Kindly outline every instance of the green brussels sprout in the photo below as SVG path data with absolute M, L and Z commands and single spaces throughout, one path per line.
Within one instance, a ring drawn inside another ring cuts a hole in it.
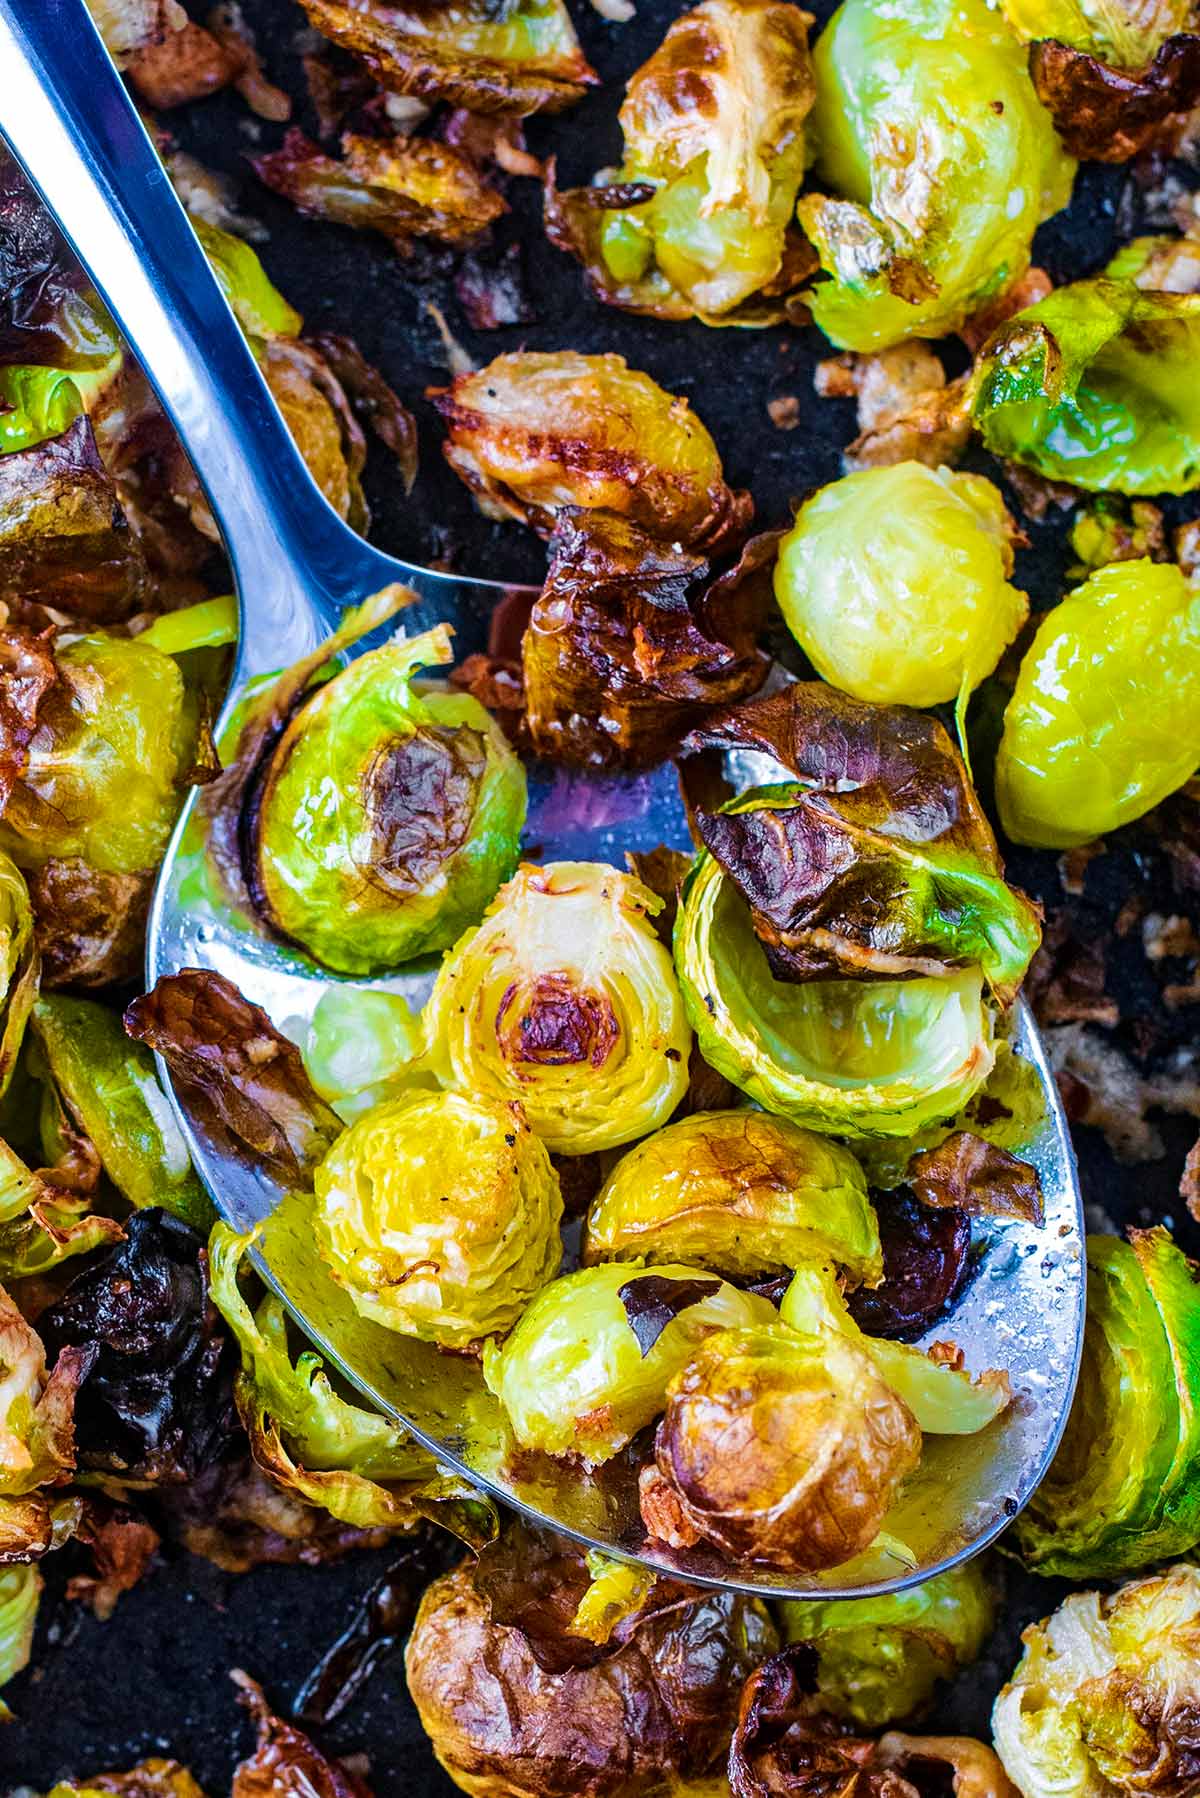
M 880 1375 L 909 1409 L 922 1431 L 932 1434 L 974 1434 L 985 1428 L 1010 1406 L 1012 1396 L 1008 1376 L 1002 1371 L 988 1370 L 974 1380 L 961 1366 L 937 1359 L 906 1343 L 870 1337 L 861 1331 L 846 1307 L 831 1268 L 815 1264 L 797 1269 L 781 1303 L 780 1315 L 785 1324 L 811 1335 L 834 1331 L 871 1359 Z
M 415 1091 L 366 1112 L 341 1135 L 315 1171 L 314 1234 L 323 1259 L 360 1314 L 396 1331 L 459 1349 L 513 1325 L 530 1299 L 557 1271 L 563 1252 L 559 1232 L 562 1210 L 558 1180 L 542 1142 L 531 1131 L 518 1106 L 483 1095 Z
M 461 938 L 440 969 L 425 1015 L 430 1066 L 445 1086 L 521 1105 L 532 1129 L 553 1152 L 575 1155 L 622 1145 L 664 1124 L 686 1092 L 692 1036 L 668 955 L 650 922 L 664 903 L 639 881 L 603 863 L 563 862 L 540 867 L 523 865 L 493 901 L 479 927 Z
M 873 1730 L 913 1716 L 926 1706 L 938 1683 L 977 1658 L 993 1626 L 995 1604 L 978 1558 L 951 1569 L 904 1591 L 843 1601 L 781 1601 L 775 1609 L 786 1642 L 811 1644 L 817 1654 L 817 1693 L 821 1708 Z
M 420 1018 L 400 994 L 339 983 L 325 988 L 314 1010 L 303 1046 L 304 1066 L 318 1094 L 330 1104 L 344 1123 L 349 1123 L 383 1101 L 421 1081 L 410 1067 L 423 1053 L 424 1037 Z
M 1068 201 L 1076 164 L 1064 151 L 1029 79 L 1024 49 L 985 0 L 844 0 L 815 46 L 817 101 L 810 121 L 817 145 L 817 177 L 839 197 L 816 193 L 800 199 L 798 216 L 830 279 L 814 284 L 810 302 L 816 323 L 837 346 L 864 351 L 883 349 L 909 337 L 941 337 L 1014 284 L 1028 268 L 1034 230 Z
M 1049 1473 L 1015 1527 L 1015 1540 L 1024 1561 L 1039 1573 L 1077 1578 L 1115 1577 L 1188 1550 L 1200 1539 L 1200 1292 L 1192 1266 L 1164 1229 L 1131 1232 L 1129 1243 L 1099 1234 L 1087 1238 L 1088 1287 L 1086 1323 L 1079 1386 L 1063 1440 Z
M 37 991 L 39 968 L 29 893 L 22 875 L 7 854 L 0 850 L 0 1098 L 7 1091 L 15 1069 L 27 1022 Z
M 28 365 L 10 365 L 0 369 L 0 454 L 30 448 L 59 435 L 78 417 L 83 408 L 80 392 L 71 376 L 60 369 Z
M 803 176 L 806 152 L 804 122 L 815 96 L 805 14 L 788 0 L 704 0 L 675 20 L 657 51 L 631 78 L 619 118 L 626 143 L 621 167 L 595 187 L 559 193 L 551 187 L 546 221 L 552 240 L 583 260 L 592 290 L 609 303 L 662 318 L 699 317 L 710 323 L 767 323 L 785 316 L 788 292 L 807 271 L 792 249 L 794 201 Z M 605 192 L 620 204 L 604 207 Z
M 1008 22 L 1024 41 L 1052 39 L 1084 51 L 1118 69 L 1138 69 L 1152 60 L 1169 36 L 1194 28 L 1194 0 L 1001 0 L 1001 9 Z
M 1184 784 L 1200 763 L 1200 587 L 1188 582 L 1177 566 L 1143 559 L 1115 563 L 1097 571 L 1046 615 L 1024 659 L 1008 706 L 995 768 L 996 799 L 1003 828 L 1012 840 L 1041 847 L 1065 848 L 1089 841 L 1140 817 Z
M 192 1167 L 186 1143 L 156 1076 L 152 1052 L 126 1035 L 119 1015 L 93 1001 L 57 993 L 40 995 L 31 1014 L 32 1029 L 50 1087 L 49 1097 L 61 1103 L 76 1127 L 93 1144 L 107 1176 L 133 1207 L 160 1206 L 197 1228 L 207 1231 L 212 1221 L 212 1205 Z M 53 1136 L 55 1108 L 43 1107 L 43 1153 L 51 1166 L 59 1157 Z
M 1045 476 L 1087 489 L 1137 495 L 1189 492 L 1200 482 L 1200 393 L 1191 373 L 1200 350 L 1200 294 L 1144 292 L 1127 281 L 1098 278 L 1063 286 L 998 327 L 981 350 L 972 381 L 972 414 L 986 447 L 1000 457 L 1011 458 Z
M 678 1539 L 703 1540 L 738 1562 L 758 1562 L 797 1572 L 813 1572 L 842 1564 L 870 1547 L 902 1481 L 920 1462 L 921 1432 L 906 1405 L 885 1385 L 868 1355 L 834 1332 L 800 1333 L 776 1318 L 763 1325 L 723 1331 L 709 1338 L 669 1385 L 666 1411 L 656 1437 L 657 1471 L 667 1491 L 643 1485 L 643 1515 L 649 1523 L 666 1514 Z
M 99 871 L 125 875 L 154 866 L 163 856 L 179 807 L 179 782 L 191 763 L 195 726 L 178 667 L 170 657 L 140 641 L 94 633 L 69 640 L 55 652 L 56 680 L 43 697 L 23 774 L 15 783 L 0 821 L 0 844 L 21 868 L 36 869 L 52 859 L 80 858 Z
M 244 332 L 252 340 L 264 340 L 277 336 L 298 337 L 303 327 L 303 318 L 284 298 L 269 279 L 257 253 L 250 244 L 202 218 L 193 216 L 191 222 L 223 294 Z
M 570 1623 L 570 1633 L 600 1645 L 608 1643 L 618 1625 L 641 1611 L 658 1581 L 658 1575 L 646 1567 L 613 1559 L 596 1550 L 588 1550 L 584 1558 L 591 1582 L 580 1600 Z
M 576 1454 L 592 1465 L 611 1458 L 662 1411 L 669 1382 L 707 1335 L 723 1329 L 773 1322 L 776 1312 L 766 1299 L 738 1289 L 692 1267 L 672 1265 L 644 1267 L 627 1264 L 601 1264 L 565 1275 L 542 1288 L 503 1345 L 489 1340 L 484 1347 L 484 1374 L 488 1387 L 503 1404 L 519 1445 L 557 1455 Z
M 476 920 L 515 867 L 526 802 L 525 772 L 498 727 L 478 701 L 466 694 L 436 691 L 413 683 L 418 668 L 451 660 L 450 631 L 440 626 L 413 639 L 397 641 L 362 656 L 315 690 L 294 712 L 261 777 L 252 808 L 252 890 L 257 908 L 280 934 L 300 944 L 325 965 L 345 973 L 373 973 L 447 947 Z
M 124 1229 L 116 1219 L 88 1212 L 92 1196 L 56 1184 L 48 1175 L 33 1172 L 7 1141 L 0 1137 L 0 1282 L 46 1273 L 71 1256 L 82 1254 L 123 1237 Z
M 43 1582 L 36 1566 L 30 1562 L 0 1567 L 0 1723 L 12 1722 L 13 1714 L 3 1699 L 2 1688 L 29 1664 L 36 1618 Z
M 676 1121 L 632 1148 L 617 1164 L 589 1210 L 584 1239 L 584 1262 L 621 1261 L 645 1257 L 682 1262 L 742 1279 L 774 1276 L 812 1258 L 832 1257 L 856 1283 L 878 1284 L 883 1270 L 879 1232 L 862 1171 L 850 1153 L 829 1140 L 769 1114 L 746 1110 L 696 1113 Z
M 991 1014 L 983 1002 L 982 972 L 975 966 L 934 978 L 815 981 L 800 985 L 774 978 L 745 901 L 711 855 L 703 853 L 685 883 L 675 929 L 675 960 L 683 999 L 704 1059 L 765 1109 L 817 1130 L 848 1136 L 910 1136 L 961 1108 L 986 1079 L 994 1060 Z
M 985 477 L 907 462 L 850 473 L 806 501 L 780 546 L 774 589 L 789 629 L 823 678 L 860 700 L 924 707 L 964 697 L 992 671 L 1029 614 L 1027 595 L 1011 585 L 1013 525 L 998 491 Z
M 48 1374 L 43 1343 L 6 1290 L 0 1285 L 0 1484 L 0 1540 L 8 1536 L 8 1501 L 27 1499 L 41 1487 L 61 1485 L 74 1472 L 75 1454 L 73 1422 L 76 1391 L 89 1362 L 85 1351 L 65 1348 Z
M 995 1703 L 992 1720 L 995 1745 L 1007 1772 L 1025 1798 L 1131 1798 L 1151 1791 L 1183 1797 L 1196 1791 L 1196 1695 L 1200 1688 L 1200 1568 L 1183 1563 L 1125 1585 L 1109 1596 L 1093 1591 L 1070 1593 L 1050 1617 L 1024 1631 L 1025 1653 Z

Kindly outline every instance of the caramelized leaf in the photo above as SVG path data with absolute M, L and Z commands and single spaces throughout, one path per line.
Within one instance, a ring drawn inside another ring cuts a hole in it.
M 1000 1147 L 968 1131 L 959 1130 L 950 1135 L 942 1144 L 914 1156 L 908 1167 L 906 1176 L 916 1198 L 924 1205 L 938 1209 L 955 1208 L 969 1216 L 1012 1217 L 1040 1225 L 1045 1217 L 1039 1176 L 1035 1168 Z
M 1200 101 L 1200 34 L 1180 33 L 1167 38 L 1148 65 L 1138 69 L 1114 68 L 1084 50 L 1051 39 L 1032 44 L 1029 68 L 1040 99 L 1050 112 L 1069 152 L 1083 159 L 1111 163 L 1124 162 L 1155 147 L 1178 121 Z
M 870 1335 L 901 1339 L 920 1334 L 953 1303 L 967 1275 L 971 1225 L 965 1213 L 951 1208 L 933 1212 L 918 1203 L 905 1191 L 874 1195 L 883 1251 L 884 1277 L 881 1286 L 859 1289 L 848 1295 L 847 1304 L 856 1322 Z

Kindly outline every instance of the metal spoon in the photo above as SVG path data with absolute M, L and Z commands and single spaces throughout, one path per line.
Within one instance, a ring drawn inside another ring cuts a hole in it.
M 507 589 L 409 566 L 370 548 L 339 519 L 314 486 L 82 0 L 0 0 L 0 129 L 96 284 L 140 360 L 192 460 L 224 536 L 241 604 L 240 650 L 222 723 L 228 726 L 251 683 L 299 659 L 330 634 L 346 605 L 398 580 L 420 595 L 404 622 L 417 629 L 443 619 L 454 625 L 460 654 L 484 646 L 487 619 Z M 1016 1007 L 1013 1045 L 1037 1070 L 1045 1100 L 1043 1115 L 1021 1152 L 1039 1168 L 1047 1205 L 1042 1230 L 1014 1221 L 991 1223 L 982 1269 L 948 1325 L 974 1369 L 1007 1367 L 1018 1403 L 980 1437 L 927 1437 L 922 1465 L 887 1525 L 910 1553 L 874 1553 L 818 1579 L 729 1566 L 699 1551 L 677 1554 L 644 1546 L 631 1473 L 621 1464 L 596 1481 L 536 1457 L 509 1465 L 504 1421 L 473 1364 L 360 1321 L 316 1261 L 302 1215 L 261 1172 L 216 1152 L 173 1100 L 196 1165 L 222 1214 L 239 1227 L 265 1224 L 259 1265 L 309 1335 L 353 1385 L 476 1485 L 592 1546 L 713 1584 L 767 1592 L 848 1595 L 901 1588 L 979 1552 L 1021 1508 L 1046 1470 L 1064 1425 L 1077 1373 L 1083 1318 L 1082 1220 L 1070 1135 L 1028 1010 Z M 160 875 L 149 931 L 147 983 L 185 967 L 215 968 L 294 1034 L 305 1025 L 330 977 L 221 900 L 208 879 L 201 816 L 194 799 L 182 817 Z M 689 842 L 672 779 L 598 782 L 534 775 L 527 839 L 544 859 L 584 856 L 620 862 L 623 850 Z M 428 977 L 409 973 L 379 984 L 421 1000 Z

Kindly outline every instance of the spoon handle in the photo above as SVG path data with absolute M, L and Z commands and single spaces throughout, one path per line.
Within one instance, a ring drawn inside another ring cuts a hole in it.
M 271 590 L 293 637 L 303 629 L 304 593 L 336 602 L 345 596 L 345 568 L 362 563 L 366 546 L 343 524 L 313 482 L 83 0 L 0 0 L 0 132 L 60 226 L 134 350 L 189 453 L 237 570 L 243 603 L 250 588 L 261 628 L 261 606 L 273 611 Z

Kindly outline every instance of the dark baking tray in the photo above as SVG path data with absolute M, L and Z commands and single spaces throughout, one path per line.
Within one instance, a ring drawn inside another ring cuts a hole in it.
M 385 459 L 373 455 L 367 478 L 377 542 L 412 560 L 451 557 L 458 568 L 498 578 L 539 579 L 544 553 L 530 532 L 485 522 L 440 457 L 440 428 L 423 390 L 448 379 L 445 351 L 426 303 L 440 305 L 458 340 L 477 361 L 518 346 L 615 351 L 691 401 L 719 444 L 730 482 L 753 488 L 764 524 L 786 519 L 789 501 L 840 473 L 840 450 L 855 430 L 852 405 L 815 399 L 811 375 L 828 348 L 816 330 L 722 331 L 629 318 L 588 298 L 577 268 L 544 241 L 534 183 L 511 183 L 512 212 L 496 230 L 496 252 L 518 243 L 535 320 L 489 333 L 473 333 L 454 295 L 454 259 L 422 250 L 403 262 L 379 239 L 304 220 L 256 183 L 244 157 L 277 142 L 281 129 L 254 119 L 235 96 L 224 94 L 167 117 L 178 144 L 236 179 L 242 207 L 265 224 L 270 236 L 259 247 L 268 270 L 313 328 L 350 331 L 415 410 L 421 429 L 421 473 L 408 498 Z M 171 1753 L 190 1766 L 212 1798 L 221 1798 L 252 1734 L 235 1702 L 227 1670 L 241 1665 L 262 1681 L 276 1706 L 286 1712 L 302 1680 L 389 1562 L 386 1551 L 321 1568 L 265 1568 L 233 1577 L 194 1557 L 169 1551 L 104 1625 L 62 1596 L 72 1551 L 50 1558 L 32 1668 L 5 1692 L 20 1720 L 0 1734 L 0 1784 L 25 1782 L 44 1790 L 60 1777 L 125 1766 L 150 1753 Z M 1090 866 L 1085 896 L 1066 901 L 1054 856 L 1014 851 L 1011 872 L 1058 917 L 1067 905 L 1078 941 L 1108 940 L 1108 990 L 1121 1009 L 1116 1042 L 1162 1061 L 1196 1032 L 1195 1011 L 1165 1012 L 1158 994 L 1173 968 L 1145 961 L 1137 932 L 1112 938 L 1112 924 L 1131 891 L 1161 912 L 1188 910 L 1164 859 L 1135 834 Z M 604 23 L 583 0 L 569 0 L 583 44 L 606 85 L 559 119 L 530 121 L 527 137 L 534 152 L 557 151 L 563 184 L 581 181 L 620 156 L 616 114 L 623 86 L 683 7 L 666 0 L 639 0 L 637 17 L 624 27 Z M 454 1789 L 435 1763 L 406 1694 L 400 1655 L 393 1653 L 336 1723 L 317 1733 L 333 1751 L 366 1753 L 377 1798 L 443 1798 Z M 1161 224 L 1157 184 L 1141 173 L 1090 166 L 1081 170 L 1072 207 L 1041 231 L 1036 257 L 1058 281 L 1091 273 L 1131 234 Z M 1129 1168 L 1116 1163 L 1096 1130 L 1076 1132 L 1085 1193 L 1100 1228 L 1170 1221 L 1186 1247 L 1200 1253 L 1200 1234 L 1180 1212 L 1177 1180 L 1195 1125 L 1173 1117 L 1156 1121 L 1167 1147 L 1162 1159 Z M 1053 1606 L 1063 1588 L 994 1558 L 1007 1587 L 1001 1622 L 987 1654 L 942 1695 L 930 1725 L 986 1735 L 991 1700 L 1018 1657 L 1020 1628 Z M 271 76 L 297 97 L 297 121 L 313 132 L 299 59 L 304 16 L 287 0 L 243 0 Z M 1040 608 L 1058 598 L 1070 558 L 1059 513 L 1030 529 L 1031 546 L 1019 554 L 1017 578 Z M 787 394 L 800 400 L 800 428 L 785 432 L 771 425 L 767 402 Z M 820 23 L 834 10 L 830 0 L 808 0 Z M 964 353 L 951 346 L 946 359 L 956 371 Z

